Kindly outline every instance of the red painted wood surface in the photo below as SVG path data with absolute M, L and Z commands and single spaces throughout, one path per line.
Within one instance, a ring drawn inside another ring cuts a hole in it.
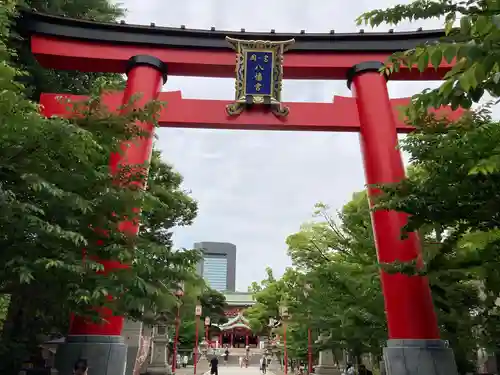
M 235 51 L 212 51 L 200 49 L 181 49 L 150 47 L 140 47 L 133 45 L 88 42 L 38 35 L 32 35 L 31 40 L 31 48 L 32 52 L 44 67 L 67 70 L 76 70 L 88 72 L 109 72 L 124 73 L 127 60 L 136 55 L 152 55 L 167 63 L 169 75 L 184 76 L 219 77 L 235 78 Z M 362 51 L 350 53 L 341 52 L 327 53 L 294 52 L 286 52 L 284 59 L 284 79 L 314 79 L 345 80 L 347 70 L 357 63 L 368 61 L 385 61 L 390 53 L 363 53 Z M 451 68 L 451 64 L 444 62 L 437 71 L 431 68 L 420 74 L 417 69 L 408 70 L 405 66 L 398 72 L 391 75 L 391 80 L 440 80 Z
M 120 101 L 114 103 L 115 109 L 119 107 L 123 101 L 127 104 L 132 96 L 138 91 L 144 94 L 132 104 L 134 108 L 140 108 L 157 97 L 161 87 L 162 75 L 158 70 L 147 66 L 136 66 L 130 71 L 125 91 L 114 99 Z M 110 155 L 110 170 L 113 175 L 117 175 L 122 167 L 142 165 L 150 161 L 154 128 L 152 123 L 138 123 L 138 126 L 151 135 L 146 137 L 123 143 L 121 146 L 124 153 L 115 153 Z M 75 316 L 71 317 L 69 335 L 102 335 L 119 336 L 123 330 L 124 317 L 113 314 L 111 309 L 106 307 L 97 309 L 104 321 L 95 323 L 81 316 Z M 128 235 L 135 236 L 139 228 L 137 219 L 125 219 L 118 224 L 118 229 Z M 129 268 L 116 260 L 97 260 L 104 265 L 104 275 L 117 269 Z M 50 104 L 43 106 L 44 114 L 50 117 L 52 108 Z M 133 181 L 128 183 L 141 185 L 145 182 Z M 61 104 L 54 96 L 52 103 Z M 133 208 L 138 212 L 140 208 Z
M 353 78 L 353 92 L 356 99 L 360 121 L 360 141 L 370 204 L 380 192 L 374 185 L 397 183 L 405 178 L 405 171 L 400 151 L 397 147 L 398 141 L 392 107 L 389 98 L 385 79 L 377 72 L 365 72 Z M 421 276 L 410 276 L 399 273 L 388 273 L 381 270 L 381 281 L 388 326 L 388 335 L 390 339 L 439 339 L 439 329 L 427 277 Z M 416 233 L 410 233 L 407 239 L 401 239 L 401 230 L 407 222 L 408 215 L 402 212 L 383 210 L 371 211 L 372 223 L 379 262 L 384 263 L 421 261 L 421 246 Z
M 288 131 L 316 131 L 355 132 L 359 131 L 359 120 L 357 106 L 354 98 L 335 96 L 332 103 L 303 103 L 295 102 L 285 103 L 290 109 L 290 114 L 284 118 L 279 118 L 268 112 L 258 109 L 249 111 L 245 111 L 238 116 L 227 116 L 225 108 L 231 101 L 212 100 L 182 99 L 180 90 L 173 92 L 161 92 L 157 100 L 164 101 L 166 105 L 159 115 L 160 127 L 259 130 Z M 66 116 L 68 111 L 66 102 L 66 98 L 73 102 L 84 101 L 86 96 L 53 94 L 42 94 L 40 102 L 44 107 L 44 113 L 48 116 Z M 396 128 L 399 133 L 408 133 L 413 129 L 406 125 L 399 117 L 399 108 L 410 103 L 408 98 L 390 100 L 396 120 Z M 106 95 L 104 102 L 112 111 L 121 106 L 123 93 L 118 92 Z M 459 111 L 443 110 L 439 113 L 445 114 L 451 119 L 455 119 L 463 112 Z

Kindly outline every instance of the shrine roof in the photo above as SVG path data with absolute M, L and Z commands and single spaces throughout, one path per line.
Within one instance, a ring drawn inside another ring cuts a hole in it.
M 226 299 L 226 302 L 228 306 L 250 306 L 255 304 L 255 300 L 253 298 L 253 294 L 250 292 L 229 292 L 227 291 L 223 293 Z
M 223 324 L 219 325 L 218 324 L 218 328 L 223 331 L 235 328 L 240 328 L 251 329 L 249 325 L 249 321 L 240 313 L 239 314 L 232 318 L 228 320 L 229 321 Z
M 247 32 L 243 28 L 240 32 L 217 30 L 213 27 L 209 30 L 188 29 L 184 25 L 179 28 L 165 27 L 158 27 L 153 23 L 149 26 L 120 23 L 106 23 L 82 20 L 33 12 L 23 12 L 19 25 L 23 33 L 30 35 L 34 34 L 104 43 L 114 43 L 176 48 L 205 49 L 217 51 L 231 49 L 224 37 L 229 36 L 233 38 L 251 40 L 282 40 L 295 39 L 295 43 L 288 49 L 299 52 L 392 52 L 410 49 L 420 44 L 435 41 L 444 36 L 443 30 L 419 30 L 412 32 L 373 32 L 337 33 L 333 31 L 326 33 L 307 33 L 303 30 L 297 33 L 278 33 L 272 30 L 268 33 L 262 32 Z
M 251 330 L 251 328 L 249 325 L 242 323 L 236 323 L 231 325 L 225 326 L 219 326 L 220 331 L 225 331 L 237 328 L 241 328 L 249 330 Z

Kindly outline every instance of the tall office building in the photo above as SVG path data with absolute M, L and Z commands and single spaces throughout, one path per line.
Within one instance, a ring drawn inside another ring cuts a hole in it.
M 194 248 L 203 250 L 203 258 L 198 264 L 198 273 L 202 276 L 212 289 L 219 291 L 235 291 L 236 261 L 236 246 L 230 243 L 212 242 L 200 242 L 194 244 Z

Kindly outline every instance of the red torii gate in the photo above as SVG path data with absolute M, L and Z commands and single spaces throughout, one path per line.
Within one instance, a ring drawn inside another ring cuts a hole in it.
M 49 68 L 98 72 L 127 73 L 128 79 L 124 93 L 110 93 L 103 99 L 112 109 L 129 102 L 132 95 L 142 93 L 142 98 L 134 104 L 140 106 L 153 99 L 166 100 L 170 105 L 159 114 L 160 126 L 175 127 L 256 130 L 359 131 L 367 184 L 393 183 L 404 179 L 404 167 L 397 147 L 397 134 L 412 131 L 397 117 L 397 107 L 408 103 L 408 99 L 389 99 L 385 78 L 377 72 L 385 59 L 393 52 L 412 48 L 418 44 L 436 40 L 443 35 L 442 31 L 422 31 L 401 33 L 315 34 L 293 34 L 226 32 L 166 28 L 98 23 L 26 12 L 20 22 L 26 34 L 30 35 L 32 52 L 42 65 Z M 229 101 L 182 99 L 180 92 L 159 92 L 168 75 L 221 77 L 234 77 L 235 55 L 223 39 L 227 35 L 241 39 L 264 40 L 284 40 L 294 38 L 296 42 L 284 59 L 284 78 L 295 79 L 346 79 L 354 94 L 354 98 L 336 97 L 332 103 L 284 103 L 291 109 L 288 117 L 278 117 L 259 109 L 250 109 L 235 117 L 228 116 L 224 110 Z M 452 375 L 457 373 L 452 351 L 441 341 L 427 278 L 381 272 L 382 289 L 384 294 L 389 336 L 388 344 L 384 351 L 387 373 L 391 375 Z M 66 344 L 59 349 L 59 372 L 66 375 L 77 356 L 87 355 L 92 363 L 90 375 L 123 375 L 126 348 L 120 338 L 123 325 L 123 317 L 114 317 L 104 324 L 93 324 L 76 317 L 70 329 Z M 372 216 L 378 258 L 381 262 L 408 261 L 420 258 L 420 243 L 415 233 L 404 240 L 400 240 L 400 231 L 407 219 L 406 215 L 391 211 L 375 211 Z M 444 61 L 438 70 L 429 69 L 422 73 L 404 68 L 390 76 L 392 80 L 438 80 L 452 67 Z M 146 139 L 126 151 L 121 164 L 141 164 L 149 160 L 151 152 L 151 139 Z M 57 98 L 58 94 L 42 94 L 41 101 L 46 115 L 70 115 Z M 119 264 L 106 261 L 107 272 Z M 85 99 L 81 96 L 63 95 L 72 100 Z M 369 197 L 377 194 L 376 189 L 368 188 Z M 112 158 L 112 169 L 119 161 Z M 143 124 L 149 131 L 153 125 Z M 127 228 L 132 234 L 137 228 Z M 459 115 L 450 111 L 450 117 Z

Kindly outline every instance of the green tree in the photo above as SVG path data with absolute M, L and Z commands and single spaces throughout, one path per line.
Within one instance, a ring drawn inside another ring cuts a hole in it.
M 197 291 L 193 289 L 188 298 L 183 298 L 180 312 L 181 324 L 179 331 L 179 347 L 192 349 L 195 345 L 195 332 L 196 328 L 195 323 L 195 307 L 198 303 L 202 308 L 202 316 L 198 324 L 199 336 L 199 340 L 204 337 L 204 330 L 203 317 L 209 316 L 211 320 L 211 324 L 222 324 L 228 321 L 224 313 L 226 306 L 226 300 L 223 294 L 204 285 L 201 289 L 197 287 Z
M 42 68 L 31 53 L 29 38 L 20 38 L 16 36 L 10 39 L 10 46 L 15 48 L 17 57 L 15 61 L 16 67 L 28 73 L 19 78 L 24 85 L 26 92 L 31 99 L 37 101 L 43 92 L 52 93 L 61 93 L 84 94 L 89 93 L 95 80 L 101 77 L 106 77 L 118 80 L 123 84 L 123 80 L 120 75 L 100 73 L 55 70 Z M 57 0 L 17 0 L 22 9 L 29 10 L 55 15 L 101 22 L 114 22 L 125 15 L 125 10 L 120 4 L 106 0 L 75 0 L 71 1 Z
M 252 294 L 256 303 L 245 311 L 245 316 L 248 318 L 253 331 L 256 332 L 268 333 L 269 329 L 268 330 L 269 319 L 279 319 L 280 315 L 280 307 L 286 299 L 286 294 L 285 284 L 283 278 L 278 280 L 274 277 L 272 269 L 268 267 L 266 269 L 266 278 L 259 283 L 253 282 L 249 290 Z
M 134 318 L 142 318 L 142 311 L 156 311 L 164 299 L 180 280 L 196 280 L 194 266 L 200 257 L 197 251 L 175 251 L 172 247 L 170 230 L 173 226 L 190 224 L 196 214 L 196 202 L 181 189 L 181 176 L 155 154 L 148 171 L 149 181 L 146 189 L 133 188 L 128 182 L 144 176 L 144 168 L 133 168 L 137 173 L 125 169 L 113 182 L 108 169 L 108 158 L 121 142 L 143 134 L 135 124 L 137 120 L 152 122 L 160 103 L 151 103 L 143 110 L 129 111 L 127 115 L 118 116 L 107 112 L 100 102 L 100 84 L 73 119 L 43 118 L 37 105 L 25 98 L 23 85 L 16 79 L 22 72 L 12 66 L 10 51 L 7 46 L 12 18 L 15 14 L 15 1 L 5 1 L 0 8 L 0 123 L 2 130 L 0 153 L 0 195 L 1 261 L 4 266 L 0 272 L 0 292 L 11 299 L 0 343 L 0 370 L 7 374 L 18 373 L 21 362 L 37 351 L 39 340 L 55 330 L 62 332 L 71 312 L 96 317 L 90 306 L 108 306 L 118 313 Z M 140 214 L 141 225 L 138 236 L 131 237 L 117 230 L 118 223 L 126 217 L 132 219 L 137 217 L 136 207 L 143 207 Z M 105 277 L 95 272 L 103 269 L 95 259 L 116 259 L 130 265 L 130 269 L 114 272 Z M 108 299 L 109 295 L 122 297 L 117 301 Z M 87 258 L 82 259 L 84 248 Z
M 120 3 L 116 3 L 105 0 L 74 0 L 70 2 L 62 0 L 23 0 L 24 5 L 38 12 L 56 15 L 62 15 L 79 19 L 85 19 L 100 22 L 113 22 L 119 17 L 124 16 L 125 10 Z
M 292 310 L 296 303 L 294 289 L 298 287 L 298 275 L 293 268 L 287 268 L 281 278 L 276 279 L 271 268 L 266 267 L 266 278 L 259 283 L 253 282 L 248 291 L 253 292 L 253 296 L 256 303 L 251 307 L 245 311 L 245 315 L 248 319 L 253 332 L 267 336 L 271 338 L 277 335 L 283 338 L 283 327 L 281 313 L 281 308 L 285 306 Z M 279 345 L 274 346 L 274 354 L 281 362 L 283 355 L 283 339 L 281 339 Z M 296 353 L 292 350 L 289 354 L 289 358 L 297 357 Z M 269 325 L 271 319 L 275 322 L 273 326 Z M 293 321 L 288 323 L 293 325 Z
M 500 260 L 500 236 L 497 208 L 499 204 L 496 192 L 499 186 L 500 175 L 490 163 L 500 138 L 499 124 L 493 121 L 487 112 L 480 111 L 471 114 L 452 124 L 429 117 L 419 130 L 406 137 L 400 146 L 411 155 L 414 173 L 397 185 L 383 187 L 385 194 L 378 203 L 378 208 L 399 210 L 411 215 L 405 231 L 428 231 L 429 235 L 434 237 L 434 249 L 427 260 L 427 272 L 432 280 L 439 281 L 442 289 L 434 288 L 433 293 L 436 304 L 447 301 L 451 292 L 446 283 L 448 278 L 453 278 L 455 286 L 462 279 L 461 285 L 470 292 L 468 298 L 476 299 L 478 287 L 484 299 L 473 312 L 478 320 L 481 344 L 493 351 L 500 345 L 495 322 L 499 314 L 497 303 L 500 291 L 498 284 L 499 277 L 497 267 Z M 455 319 L 460 320 L 458 311 Z
M 290 307 L 290 316 L 288 341 L 291 354 L 296 358 L 304 360 L 307 352 L 307 328 L 311 327 L 315 336 L 321 332 L 329 334 L 329 338 L 325 343 L 313 345 L 315 352 L 322 347 L 333 349 L 339 361 L 343 350 L 348 350 L 352 357 L 359 359 L 362 353 L 371 353 L 379 358 L 387 337 L 384 307 L 379 278 L 380 266 L 377 262 L 366 192 L 353 194 L 353 199 L 343 207 L 337 218 L 332 217 L 326 205 L 317 204 L 313 221 L 303 225 L 300 231 L 288 237 L 287 242 L 294 269 L 287 271 L 286 279 L 273 280 L 265 286 L 257 288 L 256 297 L 257 303 L 252 309 L 267 317 L 277 302 L 277 294 L 285 297 Z M 480 311 L 484 306 L 479 297 L 478 276 L 471 274 L 466 270 L 453 267 L 449 261 L 446 267 L 429 273 L 443 338 L 450 341 L 456 352 L 460 370 L 464 373 L 470 370 L 479 339 L 477 334 L 470 334 L 477 331 L 480 322 L 471 313 Z M 421 231 L 426 258 L 432 258 L 437 242 L 435 232 L 427 229 Z M 464 246 L 455 250 L 467 253 Z M 477 243 L 472 237 L 470 242 Z M 281 286 L 278 293 L 277 285 Z
M 455 65 L 444 77 L 444 82 L 438 89 L 427 90 L 413 97 L 413 102 L 409 112 L 413 117 L 422 115 L 430 107 L 438 108 L 442 105 L 450 105 L 454 108 L 470 108 L 473 103 L 477 103 L 486 92 L 496 98 L 500 95 L 500 66 L 497 61 L 500 54 L 499 42 L 500 38 L 500 6 L 497 0 L 415 0 L 407 4 L 399 4 L 389 8 L 373 10 L 365 13 L 358 18 L 358 24 L 365 23 L 375 27 L 383 23 L 396 25 L 403 21 L 414 21 L 423 19 L 438 18 L 443 19 L 446 36 L 436 43 L 419 45 L 414 49 L 394 54 L 387 62 L 386 70 L 389 74 L 400 69 L 403 65 L 413 67 L 421 71 L 433 66 L 436 70 L 443 60 Z
M 378 278 L 378 268 L 366 195 L 365 192 L 354 194 L 352 199 L 338 215 L 338 220 L 331 216 L 327 206 L 320 204 L 316 205 L 315 220 L 302 226 L 301 231 L 288 237 L 287 242 L 293 263 L 304 272 L 303 281 L 311 286 L 310 291 L 306 296 L 300 287 L 297 296 L 298 304 L 293 313 L 294 320 L 310 321 L 311 326 L 318 332 L 329 332 L 331 338 L 320 346 L 332 348 L 336 354 L 345 349 L 349 350 L 354 357 L 359 358 L 362 353 L 371 353 L 378 355 L 386 335 L 383 301 Z
M 447 36 L 436 44 L 419 46 L 415 49 L 391 57 L 386 68 L 387 73 L 398 69 L 402 65 L 416 65 L 419 70 L 426 69 L 430 63 L 435 68 L 443 58 L 449 62 L 455 58 L 456 62 L 439 89 L 426 91 L 416 95 L 407 112 L 410 122 L 418 128 L 402 142 L 402 148 L 411 154 L 412 163 L 418 173 L 391 187 L 384 187 L 385 195 L 377 207 L 394 209 L 412 214 L 406 230 L 421 230 L 426 227 L 434 228 L 437 240 L 434 253 L 427 264 L 429 274 L 445 270 L 448 274 L 463 278 L 462 284 L 470 288 L 471 282 L 481 289 L 482 304 L 473 313 L 481 320 L 478 329 L 483 346 L 498 352 L 498 338 L 497 324 L 499 313 L 496 301 L 499 297 L 497 265 L 499 260 L 498 202 L 497 194 L 500 166 L 498 143 L 500 132 L 499 124 L 491 118 L 488 110 L 493 104 L 471 113 L 454 123 L 427 115 L 427 108 L 446 104 L 468 108 L 486 93 L 497 99 L 499 92 L 499 66 L 497 62 L 499 30 L 499 5 L 497 1 L 424 1 L 420 0 L 382 10 L 374 10 L 361 16 L 358 21 L 377 25 L 384 22 L 396 24 L 404 20 L 415 20 L 436 17 L 444 17 Z
M 211 322 L 215 324 L 223 324 L 227 322 L 227 318 L 225 314 L 226 304 L 226 299 L 223 293 L 217 291 L 208 287 L 206 287 L 201 295 L 199 300 L 203 310 L 203 315 L 211 317 Z

